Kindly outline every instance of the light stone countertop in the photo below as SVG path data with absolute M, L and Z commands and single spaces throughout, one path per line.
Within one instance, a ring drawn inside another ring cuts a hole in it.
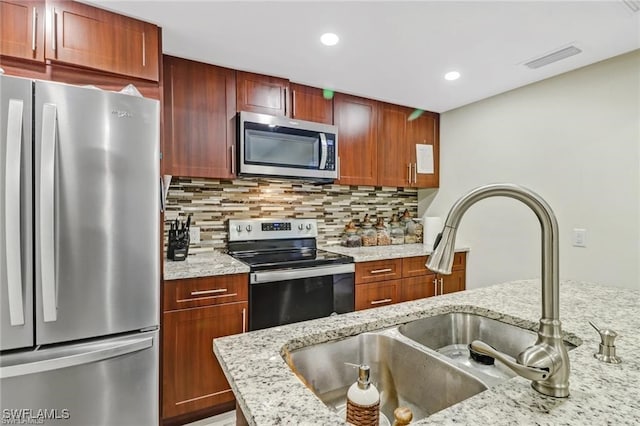
M 249 266 L 241 262 L 226 254 L 215 251 L 189 255 L 185 261 L 173 261 L 168 259 L 164 259 L 164 281 L 179 279 L 193 278 L 211 276 L 245 273 L 249 273 Z
M 528 380 L 516 377 L 412 424 L 434 424 L 549 425 L 640 424 L 640 291 L 617 289 L 584 282 L 562 281 L 560 287 L 560 316 L 565 334 L 569 334 L 568 339 L 581 345 L 569 352 L 571 367 L 569 398 L 559 399 L 543 396 L 532 389 Z M 425 317 L 448 312 L 474 312 L 532 329 L 536 328 L 541 312 L 541 286 L 538 279 L 512 282 L 393 305 L 215 339 L 214 350 L 240 407 L 250 425 L 316 425 L 345 424 L 344 420 L 320 401 L 293 373 L 281 357 L 285 351 L 388 327 Z M 624 362 L 617 365 L 600 363 L 593 356 L 601 339 L 588 323 L 589 319 L 600 327 L 614 329 L 621 336 L 616 340 L 617 352 Z
M 412 257 L 432 254 L 433 250 L 431 246 L 426 246 L 421 243 L 416 244 L 406 244 L 379 246 L 357 247 L 347 247 L 336 245 L 325 245 L 318 248 L 328 251 L 353 257 L 356 263 L 361 262 Z M 470 249 L 466 246 L 456 246 L 455 252 L 468 252 Z

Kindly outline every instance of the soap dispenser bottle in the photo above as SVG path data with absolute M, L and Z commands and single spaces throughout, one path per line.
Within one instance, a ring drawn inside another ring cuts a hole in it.
M 362 364 L 358 369 L 358 380 L 349 389 L 347 395 L 347 403 L 346 418 L 347 422 L 356 426 L 378 426 L 379 422 L 379 417 L 380 395 L 377 389 L 370 381 L 370 366 Z

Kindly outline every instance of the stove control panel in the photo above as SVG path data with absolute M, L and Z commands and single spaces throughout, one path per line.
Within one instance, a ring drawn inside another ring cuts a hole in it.
M 272 239 L 299 238 L 317 238 L 317 219 L 230 219 L 228 224 L 229 236 L 229 241 L 267 240 Z

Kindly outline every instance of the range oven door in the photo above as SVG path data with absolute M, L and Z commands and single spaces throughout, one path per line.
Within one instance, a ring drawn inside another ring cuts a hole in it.
M 251 273 L 249 291 L 249 327 L 250 331 L 281 325 L 324 317 L 334 314 L 339 314 L 354 311 L 354 288 L 355 266 L 351 263 L 344 264 L 295 269 L 261 271 Z

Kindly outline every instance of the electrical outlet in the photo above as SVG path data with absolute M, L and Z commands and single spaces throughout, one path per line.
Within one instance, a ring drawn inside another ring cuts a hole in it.
M 189 231 L 190 244 L 191 243 L 196 244 L 200 242 L 200 228 L 196 226 L 190 226 Z
M 586 247 L 586 234 L 587 230 L 586 229 L 578 228 L 574 228 L 573 231 L 573 246 L 578 247 Z

